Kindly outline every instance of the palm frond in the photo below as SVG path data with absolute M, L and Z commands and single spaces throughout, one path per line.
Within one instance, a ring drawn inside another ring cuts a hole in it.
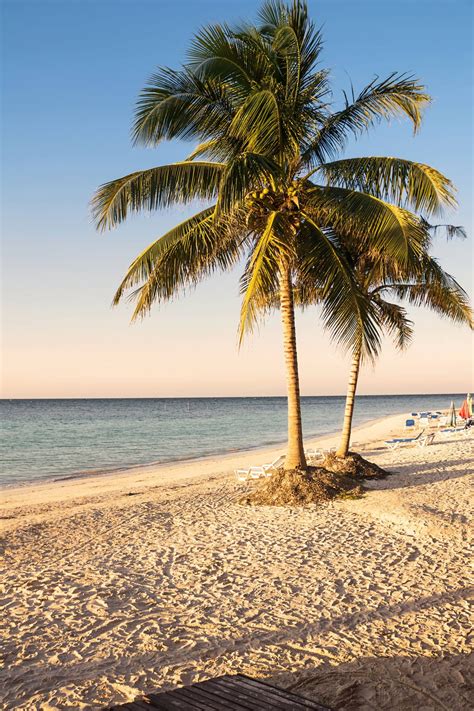
M 275 155 L 280 149 L 282 137 L 281 132 L 281 120 L 278 102 L 274 93 L 269 88 L 252 92 L 235 114 L 232 122 L 228 130 L 228 135 L 243 142 L 244 150 L 265 155 Z
M 280 232 L 285 233 L 285 227 L 278 223 L 284 220 L 280 214 L 276 212 L 270 212 L 265 227 L 261 234 L 256 240 L 247 262 L 244 273 L 241 278 L 241 292 L 243 296 L 238 333 L 239 345 L 243 341 L 245 334 L 252 331 L 259 317 L 273 305 L 279 286 L 280 265 L 282 260 L 291 261 L 293 255 L 292 250 L 284 238 L 280 237 Z
M 177 138 L 186 139 L 213 137 L 217 134 L 224 135 L 230 124 L 234 113 L 233 95 L 227 85 L 214 79 L 202 79 L 185 67 L 182 71 L 175 71 L 168 68 L 162 68 L 152 76 L 140 95 L 137 104 L 132 134 L 134 142 L 155 147 L 161 140 Z
M 472 329 L 474 325 L 473 314 L 467 293 L 453 277 L 442 269 L 437 260 L 429 255 L 425 255 L 421 267 L 421 274 L 418 280 L 408 283 L 394 284 L 387 288 L 399 298 L 404 299 L 412 305 L 426 307 L 434 311 L 441 316 L 448 318 L 457 323 L 467 325 Z
M 301 258 L 297 288 L 297 297 L 302 298 L 313 298 L 315 303 L 323 303 L 322 317 L 325 326 L 330 333 L 332 339 L 348 350 L 353 348 L 355 342 L 360 342 L 364 357 L 375 358 L 380 348 L 381 342 L 373 307 L 371 303 L 360 290 L 354 278 L 353 271 L 343 255 L 338 237 L 332 230 L 323 229 L 305 212 L 302 230 L 310 244 Z
M 310 212 L 319 225 L 332 228 L 343 234 L 350 235 L 368 250 L 372 249 L 401 261 L 406 260 L 422 251 L 427 238 L 426 232 L 418 219 L 410 212 L 367 193 L 335 187 L 323 187 L 310 184 L 307 193 L 307 204 L 304 209 Z
M 125 219 L 129 212 L 137 212 L 143 210 L 154 210 L 167 207 L 175 203 L 186 204 L 196 199 L 211 200 L 216 197 L 225 165 L 216 163 L 192 161 L 172 164 L 139 171 L 104 184 L 97 190 L 92 200 L 92 212 L 97 228 L 101 230 L 114 227 Z
M 408 347 L 413 337 L 413 322 L 408 318 L 406 310 L 400 305 L 389 302 L 379 297 L 374 300 L 376 305 L 378 316 L 381 324 L 393 339 L 397 348 L 403 350 Z
M 275 182 L 281 175 L 280 168 L 276 162 L 262 155 L 250 152 L 243 152 L 228 161 L 221 180 L 216 208 L 216 214 L 228 213 L 234 211 L 237 206 L 241 206 L 249 192 Z
M 444 231 L 445 235 L 448 240 L 456 238 L 467 239 L 467 234 L 465 229 L 463 226 L 459 226 L 448 224 L 439 224 L 433 225 L 429 223 L 426 219 L 420 218 L 425 228 L 430 232 L 435 235 L 440 231 Z
M 234 31 L 227 24 L 214 24 L 201 29 L 192 40 L 188 55 L 189 67 L 197 74 L 202 77 L 208 77 L 230 82 L 234 85 L 242 85 L 246 88 L 250 87 L 255 77 L 255 71 L 259 76 L 258 57 L 249 57 L 248 52 L 239 39 L 235 37 Z M 250 59 L 254 60 L 253 67 Z
M 412 122 L 415 131 L 419 128 L 422 118 L 422 110 L 430 102 L 430 97 L 426 94 L 422 85 L 413 77 L 392 73 L 389 77 L 381 81 L 377 77 L 364 88 L 357 97 L 352 93 L 351 101 L 345 94 L 345 105 L 343 109 L 331 114 L 320 129 L 312 144 L 307 148 L 302 157 L 304 165 L 312 166 L 336 155 L 343 149 L 350 135 L 358 136 L 378 122 L 395 117 L 408 117 Z
M 427 214 L 436 214 L 446 207 L 452 207 L 456 205 L 454 185 L 443 174 L 428 165 L 398 158 L 377 156 L 345 159 L 321 165 L 316 170 L 316 175 L 324 175 L 328 184 L 366 193 Z
M 245 242 L 245 233 L 238 231 L 242 224 L 241 219 L 237 220 L 235 226 L 229 218 L 225 223 L 215 219 L 214 214 L 205 211 L 185 223 L 173 234 L 173 230 L 162 237 L 165 244 L 162 249 L 159 240 L 151 245 L 130 267 L 114 299 L 115 304 L 122 298 L 125 290 L 142 281 L 142 285 L 130 294 L 130 298 L 135 304 L 132 320 L 145 316 L 150 310 L 153 304 L 168 301 L 181 292 L 193 287 L 200 281 L 216 271 L 224 271 L 233 267 L 241 257 Z
M 114 296 L 113 305 L 118 305 L 127 290 L 146 281 L 151 277 L 160 258 L 178 242 L 184 242 L 192 236 L 199 235 L 203 241 L 203 245 L 207 244 L 206 238 L 214 226 L 213 217 L 215 206 L 211 206 L 178 224 L 144 249 L 134 260 L 129 267 L 126 274 Z M 167 293 L 171 293 L 175 290 L 170 286 Z

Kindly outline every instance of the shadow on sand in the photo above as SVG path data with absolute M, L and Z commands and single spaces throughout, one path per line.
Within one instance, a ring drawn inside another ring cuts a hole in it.
M 288 689 L 338 711 L 370 711 L 374 709 L 381 711 L 468 711 L 471 707 L 473 688 L 470 682 L 474 677 L 474 666 L 473 655 L 464 654 L 425 656 L 364 657 L 334 666 L 327 664 L 291 674 L 276 674 L 266 678 L 268 682 Z

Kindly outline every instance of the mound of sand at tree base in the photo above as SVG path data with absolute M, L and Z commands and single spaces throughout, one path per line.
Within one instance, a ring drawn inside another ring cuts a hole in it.
M 278 470 L 258 488 L 242 497 L 238 503 L 253 506 L 302 506 L 310 504 L 321 503 L 340 497 L 348 496 L 355 497 L 361 496 L 363 492 L 361 485 L 356 482 L 354 478 L 342 473 L 332 472 L 320 467 L 308 467 L 306 471 L 296 470 Z
M 347 456 L 343 458 L 331 452 L 326 455 L 321 465 L 325 469 L 335 473 L 340 473 L 358 479 L 382 479 L 391 473 L 362 457 L 358 453 L 349 452 Z

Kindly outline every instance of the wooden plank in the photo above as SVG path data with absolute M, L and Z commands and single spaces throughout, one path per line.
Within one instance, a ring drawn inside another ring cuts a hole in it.
M 273 711 L 273 709 L 277 709 L 284 710 L 289 706 L 280 704 L 275 705 L 274 701 L 275 697 L 259 691 L 248 689 L 242 685 L 235 684 L 220 677 L 212 680 L 212 689 L 225 689 L 234 698 L 247 709 L 253 711 L 257 708 L 261 711 Z
M 255 711 L 255 702 L 249 699 L 244 695 L 236 694 L 234 689 L 217 684 L 215 679 L 211 679 L 193 686 L 193 690 L 198 687 L 201 692 L 211 695 L 220 706 L 217 706 L 218 709 L 229 709 L 229 711 Z M 262 711 L 267 711 L 267 709 L 262 709 Z
M 265 687 L 273 691 L 278 696 L 293 701 L 293 703 L 299 703 L 303 708 L 312 709 L 316 711 L 332 711 L 329 708 L 293 693 L 293 692 L 281 689 L 259 679 L 254 679 L 245 675 L 239 674 L 229 678 L 251 687 Z
M 202 706 L 198 703 L 190 705 L 189 700 L 184 700 L 176 696 L 174 691 L 156 694 L 151 693 L 146 696 L 145 699 L 150 702 L 150 709 L 159 709 L 162 711 L 186 711 L 190 709 L 196 709 L 200 711 L 205 711 Z
M 139 699 L 134 701 L 119 705 L 109 707 L 108 711 L 150 711 L 150 705 L 144 703 Z
M 240 698 L 245 698 L 252 704 L 251 709 L 257 708 L 255 703 L 258 703 L 258 709 L 264 711 L 272 711 L 273 709 L 283 711 L 291 711 L 297 708 L 294 701 L 293 697 L 290 699 L 281 697 L 274 693 L 272 689 L 258 688 L 253 689 L 242 684 L 232 678 L 217 678 L 215 683 L 225 686 L 230 689 Z M 305 706 L 299 706 L 300 709 L 304 710 Z
M 208 704 L 208 708 L 212 711 L 221 711 L 224 709 L 231 711 L 250 711 L 249 708 L 238 703 L 234 696 L 230 695 L 226 695 L 226 691 L 222 694 L 215 694 L 213 690 L 208 688 L 208 682 L 202 682 L 203 686 L 202 687 L 197 684 L 178 690 L 181 692 L 186 692 L 189 699 L 199 699 L 204 703 Z
M 160 693 L 151 693 L 135 701 L 121 705 L 109 707 L 109 711 L 152 711 L 157 708 L 163 711 L 304 711 L 331 711 L 329 708 L 263 681 L 241 674 L 237 675 L 226 675 L 169 691 Z

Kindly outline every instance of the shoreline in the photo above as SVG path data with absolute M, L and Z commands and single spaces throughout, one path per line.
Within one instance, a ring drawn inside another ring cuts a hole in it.
M 287 439 L 285 438 L 280 440 L 275 440 L 268 443 L 222 451 L 216 451 L 210 454 L 192 456 L 138 464 L 133 464 L 116 467 L 85 470 L 74 473 L 53 475 L 21 482 L 0 483 L 0 493 L 14 489 L 23 489 L 43 485 L 49 485 L 82 479 L 90 480 L 95 477 L 104 477 L 130 473 L 135 471 L 164 468 L 171 466 L 186 465 L 195 462 L 201 462 L 232 457 L 239 455 L 264 454 L 269 451 L 273 451 L 277 447 L 285 447 Z M 312 446 L 329 438 L 333 439 L 340 435 L 340 429 L 321 433 L 308 434 L 305 438 L 305 446 Z M 353 435 L 366 427 L 380 423 L 390 418 L 404 417 L 406 413 L 396 413 L 386 416 L 373 419 L 368 419 L 353 427 L 352 431 Z
M 165 462 L 134 465 L 106 470 L 80 473 L 58 478 L 54 477 L 20 483 L 0 484 L 0 509 L 11 506 L 11 497 L 23 499 L 22 494 L 30 494 L 33 498 L 36 493 L 45 495 L 51 490 L 64 490 L 77 484 L 89 484 L 95 488 L 99 488 L 101 480 L 105 485 L 111 482 L 114 486 L 127 485 L 127 479 L 133 484 L 138 476 L 153 477 L 162 473 L 170 472 L 179 475 L 181 468 L 186 471 L 194 465 L 213 465 L 221 474 L 237 468 L 264 463 L 256 460 L 262 456 L 272 461 L 285 449 L 286 440 L 270 444 L 204 456 L 173 460 Z M 386 424 L 394 427 L 406 414 L 398 413 L 390 416 L 367 420 L 352 429 L 352 442 L 355 446 L 357 436 L 363 434 L 366 429 L 377 428 Z M 305 446 L 310 447 L 318 446 L 323 447 L 335 446 L 340 436 L 340 429 L 320 435 L 308 436 L 305 440 Z M 198 471 L 195 475 L 198 479 L 202 474 Z M 166 484 L 170 482 L 166 476 Z

